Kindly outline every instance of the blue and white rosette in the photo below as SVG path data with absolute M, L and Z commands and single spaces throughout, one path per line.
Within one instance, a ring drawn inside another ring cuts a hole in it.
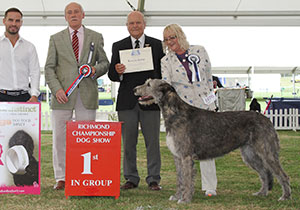
M 192 71 L 192 82 L 199 81 L 197 82 L 201 81 L 200 74 L 198 66 L 199 62 L 200 64 L 200 59 L 198 55 L 192 54 L 188 56 L 188 60 L 193 66 L 193 70 L 195 71 Z

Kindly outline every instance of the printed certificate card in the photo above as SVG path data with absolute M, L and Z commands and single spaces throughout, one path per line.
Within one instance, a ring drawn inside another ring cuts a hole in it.
M 153 70 L 153 63 L 151 47 L 147 47 L 143 48 L 139 48 L 135 49 L 123 50 L 119 51 L 120 55 L 120 59 L 121 63 L 125 65 L 126 67 L 125 73 L 131 73 L 136 72 Z

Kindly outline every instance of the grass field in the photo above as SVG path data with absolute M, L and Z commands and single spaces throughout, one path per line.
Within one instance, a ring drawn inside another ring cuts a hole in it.
M 281 150 L 280 157 L 283 167 L 289 175 L 292 189 L 292 200 L 281 202 L 276 201 L 281 195 L 281 188 L 276 180 L 273 189 L 267 197 L 257 197 L 250 195 L 260 189 L 260 182 L 258 177 L 255 172 L 250 169 L 243 163 L 238 150 L 216 160 L 218 182 L 217 197 L 205 197 L 201 189 L 201 181 L 198 161 L 196 165 L 198 172 L 196 179 L 195 193 L 192 203 L 182 205 L 172 201 L 168 201 L 169 196 L 175 192 L 176 186 L 176 179 L 174 162 L 172 156 L 167 148 L 165 141 L 165 133 L 161 133 L 161 147 L 162 165 L 161 174 L 162 178 L 161 183 L 163 190 L 158 192 L 149 191 L 144 180 L 147 175 L 146 166 L 145 148 L 143 138 L 139 134 L 138 153 L 138 168 L 141 179 L 140 186 L 136 189 L 121 192 L 120 198 L 116 200 L 111 197 L 72 197 L 66 199 L 63 191 L 56 191 L 52 190 L 54 183 L 52 164 L 52 136 L 51 132 L 43 132 L 41 147 L 42 152 L 41 163 L 41 195 L 24 195 L 4 194 L 0 195 L 0 209 L 6 210 L 13 209 L 19 210 L 23 209 L 34 210 L 51 210 L 62 209 L 71 210 L 75 209 L 84 210 L 96 209 L 103 210 L 145 210 L 156 209 L 177 210 L 190 209 L 194 210 L 223 209 L 232 209 L 236 210 L 243 209 L 255 210 L 278 209 L 292 210 L 300 208 L 300 164 L 299 153 L 300 137 L 299 133 L 291 131 L 281 131 L 279 133 L 281 144 Z M 125 182 L 121 173 L 121 183 Z

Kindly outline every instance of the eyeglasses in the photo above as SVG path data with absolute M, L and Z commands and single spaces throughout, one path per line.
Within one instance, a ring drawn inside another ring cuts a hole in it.
M 169 36 L 168 38 L 164 38 L 163 41 L 164 42 L 171 41 L 177 38 L 177 36 L 175 35 L 173 36 Z

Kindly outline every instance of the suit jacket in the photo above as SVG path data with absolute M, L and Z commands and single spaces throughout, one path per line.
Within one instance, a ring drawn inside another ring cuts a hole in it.
M 45 66 L 45 79 L 52 93 L 51 102 L 51 109 L 58 109 L 69 110 L 74 108 L 79 89 L 81 99 L 85 108 L 88 109 L 98 109 L 98 87 L 97 78 L 103 75 L 108 71 L 109 63 L 103 48 L 104 42 L 101 34 L 86 28 L 84 28 L 84 37 L 83 48 L 79 59 L 79 63 L 77 63 L 73 50 L 69 30 L 68 28 L 51 36 L 49 45 L 48 54 Z M 91 42 L 95 43 L 93 56 L 90 65 L 96 67 L 96 75 L 94 79 L 90 77 L 84 78 L 79 85 L 72 93 L 69 97 L 69 101 L 65 104 L 59 104 L 56 99 L 55 94 L 61 88 L 66 91 L 73 82 L 79 76 L 78 68 L 82 65 L 87 63 Z
M 161 79 L 161 69 L 160 60 L 164 55 L 162 48 L 162 44 L 160 40 L 147 36 L 145 36 L 145 46 L 150 46 L 152 49 L 153 64 L 154 70 L 131 73 L 127 73 L 123 74 L 122 80 L 120 80 L 120 76 L 115 69 L 115 64 L 120 63 L 119 50 L 132 49 L 132 45 L 130 35 L 129 37 L 114 43 L 112 47 L 112 54 L 111 63 L 109 69 L 108 75 L 111 80 L 116 82 L 120 82 L 118 93 L 116 110 L 119 111 L 124 110 L 128 110 L 133 109 L 138 101 L 138 96 L 135 96 L 133 90 L 137 86 L 143 84 L 147 79 L 152 78 L 156 78 Z M 153 104 L 154 105 L 146 106 L 140 105 L 141 109 L 146 110 L 159 110 L 158 106 Z
M 204 47 L 200 46 L 191 46 L 188 50 L 188 55 L 196 55 L 200 58 L 200 62 L 197 64 L 199 71 L 200 77 L 200 81 L 196 81 L 192 83 L 189 80 L 186 71 L 184 67 L 174 52 L 169 52 L 166 56 L 162 58 L 161 62 L 162 74 L 162 79 L 166 81 L 172 85 L 175 89 L 180 97 L 187 103 L 198 108 L 214 110 L 215 109 L 215 105 L 214 101 L 215 97 L 213 86 L 210 61 L 207 53 Z M 189 63 L 190 70 L 193 71 L 193 64 Z

